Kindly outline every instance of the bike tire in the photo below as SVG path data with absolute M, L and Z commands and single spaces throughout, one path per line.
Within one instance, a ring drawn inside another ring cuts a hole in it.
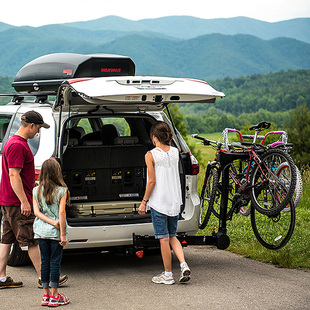
M 203 230 L 206 226 L 210 218 L 215 197 L 216 193 L 216 190 L 218 186 L 218 173 L 216 169 L 215 168 L 211 168 L 209 172 L 206 176 L 206 180 L 204 185 L 202 191 L 200 199 L 200 205 L 199 224 L 199 228 Z
M 251 194 L 251 202 L 258 212 L 267 215 L 276 214 L 287 206 L 293 196 L 296 186 L 296 181 L 297 179 L 295 165 L 291 157 L 288 153 L 278 149 L 273 149 L 266 152 L 261 158 L 260 164 L 256 164 L 252 170 L 250 183 L 251 187 L 250 196 Z M 285 168 L 285 173 L 289 181 L 284 184 L 281 179 L 277 177 L 276 172 L 277 168 L 284 162 L 288 162 Z M 266 180 L 262 172 L 263 171 L 267 178 Z
M 295 166 L 297 179 L 296 180 L 296 184 L 295 191 L 293 197 L 295 209 L 297 207 L 300 201 L 302 196 L 303 186 L 302 179 L 300 171 L 297 166 Z M 285 162 L 278 167 L 276 173 L 278 177 L 283 176 L 281 177 L 285 178 L 285 175 L 282 174 L 283 169 L 289 164 Z M 288 211 L 290 210 L 290 206 L 288 206 L 283 210 Z
M 295 207 L 291 207 L 294 205 L 293 199 L 291 199 L 290 206 L 291 204 L 290 211 L 284 213 L 284 210 L 280 211 L 276 214 L 270 215 L 265 215 L 259 212 L 253 207 L 251 207 L 251 223 L 253 231 L 258 241 L 265 247 L 272 250 L 277 250 L 283 247 L 287 244 L 291 237 L 293 233 L 295 225 L 296 215 Z
M 216 190 L 215 198 L 211 207 L 212 207 L 212 213 L 218 218 L 220 218 L 220 208 L 221 204 L 222 188 L 222 180 L 220 180 L 220 175 L 219 177 L 219 181 Z M 230 176 L 229 179 L 229 183 L 228 196 L 226 219 L 231 219 L 234 209 L 233 211 L 232 204 L 233 198 L 236 192 L 235 186 L 236 188 L 236 186 L 232 178 Z

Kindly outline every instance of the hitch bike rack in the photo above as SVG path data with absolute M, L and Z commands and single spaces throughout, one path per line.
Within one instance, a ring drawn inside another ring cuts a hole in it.
M 219 152 L 218 156 L 223 175 L 222 180 L 222 189 L 220 209 L 219 223 L 219 227 L 217 232 L 213 231 L 211 236 L 189 236 L 185 234 L 181 234 L 177 236 L 177 237 L 184 248 L 189 245 L 213 245 L 222 250 L 227 249 L 230 243 L 230 240 L 227 234 L 227 228 L 226 224 L 227 220 L 227 206 L 228 202 L 229 182 L 229 164 L 233 161 L 238 158 L 238 154 L 231 154 L 223 152 Z M 133 234 L 133 246 L 137 252 L 141 252 L 142 249 L 147 248 L 159 247 L 158 239 L 155 239 L 155 237 L 146 235 L 144 236 Z

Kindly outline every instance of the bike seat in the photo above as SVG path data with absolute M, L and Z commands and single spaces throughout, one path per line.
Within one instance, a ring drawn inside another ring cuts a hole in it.
M 250 130 L 257 130 L 268 129 L 270 127 L 271 123 L 267 122 L 263 122 L 265 121 L 258 123 L 260 124 L 253 125 L 248 129 Z

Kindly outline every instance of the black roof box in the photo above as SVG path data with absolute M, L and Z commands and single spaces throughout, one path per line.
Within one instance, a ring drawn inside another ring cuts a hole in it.
M 12 85 L 18 93 L 33 95 L 44 94 L 56 94 L 59 85 L 65 80 L 75 78 L 101 77 L 112 76 L 131 76 L 135 74 L 135 65 L 132 59 L 125 56 L 105 54 L 93 54 L 87 55 L 68 53 L 58 53 L 54 54 L 49 54 L 35 59 L 27 64 L 19 70 Z

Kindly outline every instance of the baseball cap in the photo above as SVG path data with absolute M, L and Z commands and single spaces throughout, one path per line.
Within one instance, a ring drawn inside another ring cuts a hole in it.
M 22 115 L 21 120 L 28 123 L 32 123 L 41 125 L 41 127 L 48 128 L 50 128 L 50 126 L 44 122 L 43 118 L 41 114 L 33 110 L 31 111 L 29 111 Z

